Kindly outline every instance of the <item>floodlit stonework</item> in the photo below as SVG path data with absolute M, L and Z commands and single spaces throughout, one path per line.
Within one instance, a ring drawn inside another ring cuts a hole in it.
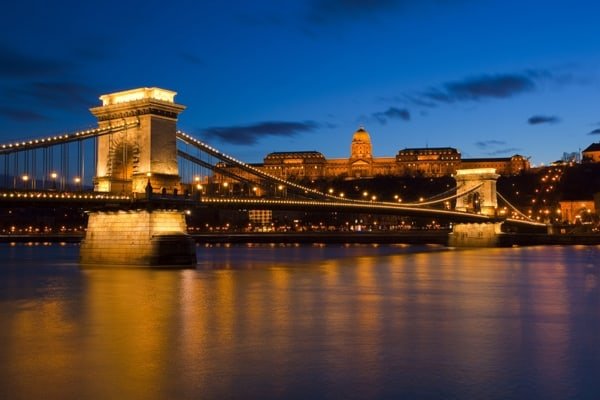
M 394 157 L 374 157 L 371 137 L 364 127 L 360 127 L 352 136 L 349 158 L 341 158 L 329 159 L 317 151 L 290 151 L 269 153 L 264 159 L 263 163 L 253 165 L 262 169 L 266 172 L 284 179 L 296 180 L 343 177 L 351 179 L 393 175 L 402 176 L 440 177 L 453 175 L 458 169 L 493 168 L 500 175 L 514 175 L 531 168 L 527 157 L 519 155 L 503 158 L 462 158 L 460 153 L 457 149 L 450 147 L 420 148 L 406 148 L 399 150 Z M 234 171 L 238 174 L 244 175 L 243 171 Z
M 471 192 L 464 196 L 458 197 L 456 201 L 455 211 L 478 213 L 490 216 L 495 216 L 497 207 L 497 199 L 496 182 L 499 176 L 493 168 L 481 168 L 479 169 L 471 169 L 457 170 L 454 176 L 457 187 L 462 192 L 466 192 L 473 189 Z
M 448 245 L 452 247 L 495 247 L 499 244 L 501 235 L 503 235 L 502 230 L 501 232 L 502 223 L 462 223 L 453 225 L 452 233 L 449 236 L 449 240 Z
M 102 106 L 89 109 L 98 119 L 98 124 L 100 128 L 127 124 L 127 128 L 98 137 L 97 160 L 97 170 L 94 190 L 101 192 L 124 193 L 144 193 L 149 180 L 155 192 L 180 190 L 180 181 L 178 169 L 176 142 L 176 124 L 178 115 L 184 110 L 184 106 L 174 103 L 175 92 L 157 88 L 140 88 L 101 96 Z
M 183 213 L 177 211 L 155 210 L 151 211 L 139 210 L 138 211 L 96 212 L 90 212 L 85 240 L 81 243 L 80 259 L 83 264 L 110 265 L 145 265 L 178 266 L 195 265 L 196 261 L 195 244 L 192 238 L 187 235 L 185 217 Z

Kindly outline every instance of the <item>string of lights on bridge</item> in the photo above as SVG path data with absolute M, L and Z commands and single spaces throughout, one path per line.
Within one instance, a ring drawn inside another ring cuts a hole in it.
M 287 187 L 291 187 L 306 193 L 311 193 L 323 198 L 345 203 L 372 204 L 372 201 L 357 199 L 350 199 L 343 196 L 337 196 L 330 193 L 326 193 L 301 185 L 288 181 L 276 176 L 263 171 L 224 153 L 196 138 L 182 131 L 177 131 L 178 138 L 199 148 L 220 159 L 221 161 L 228 162 L 242 169 L 250 172 L 258 176 L 274 181 Z M 456 193 L 455 195 L 431 201 L 421 201 L 417 203 L 403 203 L 402 207 L 406 207 L 410 206 L 417 207 L 423 207 L 443 203 L 477 190 L 482 185 L 478 185 L 469 189 L 462 193 Z M 380 202 L 378 203 L 396 207 L 400 206 L 399 204 L 390 202 Z
M 0 192 L 0 197 L 6 199 L 45 199 L 49 200 L 56 199 L 75 199 L 98 200 L 133 200 L 133 196 L 96 193 L 89 194 L 73 192 L 50 193 L 44 192 Z
M 25 140 L 27 141 L 17 141 L 0 145 L 0 154 L 15 151 L 22 151 L 69 142 L 69 141 L 80 140 L 99 136 L 115 132 L 139 125 L 139 122 L 127 123 L 125 123 L 90 129 L 77 131 L 76 132 L 50 136 L 44 138 Z
M 481 184 L 469 188 L 463 191 L 456 187 L 447 192 L 456 191 L 453 195 L 433 200 L 425 200 L 421 199 L 417 202 L 400 204 L 393 202 L 345 198 L 343 193 L 338 196 L 331 193 L 326 193 L 286 180 L 257 168 L 222 152 L 198 139 L 182 131 L 176 131 L 176 137 L 186 143 L 191 145 L 229 165 L 235 166 L 246 172 L 280 185 L 279 188 L 292 188 L 306 194 L 311 194 L 327 201 L 309 200 L 292 200 L 252 199 L 230 198 L 226 199 L 204 198 L 201 202 L 205 204 L 211 203 L 254 204 L 259 201 L 267 205 L 311 205 L 315 207 L 328 207 L 335 206 L 358 209 L 366 207 L 376 210 L 387 210 L 408 211 L 415 208 L 421 208 L 422 212 L 441 213 L 452 215 L 465 214 L 457 211 L 447 211 L 436 209 L 427 209 L 428 206 L 448 202 L 458 197 L 466 195 L 480 188 Z M 0 154 L 24 151 L 61 144 L 73 141 L 91 138 L 120 131 L 139 125 L 139 122 L 124 122 L 120 124 L 114 124 L 103 127 L 78 131 L 71 133 L 24 141 L 18 141 L 0 145 Z M 3 199 L 36 199 L 40 200 L 71 199 L 104 201 L 108 200 L 131 201 L 136 199 L 126 195 L 73 193 L 65 192 L 58 193 L 38 192 L 8 192 L 0 194 Z M 513 206 L 498 193 L 499 197 L 518 213 L 525 221 L 530 219 Z M 52 178 L 56 179 L 56 173 L 52 173 Z M 434 197 L 446 194 L 442 193 Z M 23 180 L 29 179 L 24 176 Z

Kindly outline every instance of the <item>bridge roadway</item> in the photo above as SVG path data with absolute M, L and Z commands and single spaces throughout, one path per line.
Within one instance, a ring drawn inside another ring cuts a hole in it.
M 177 209 L 182 210 L 203 207 L 211 207 L 221 209 L 262 209 L 300 211 L 334 212 L 394 215 L 412 217 L 426 217 L 445 220 L 458 223 L 489 223 L 506 221 L 515 226 L 532 227 L 544 227 L 544 224 L 521 220 L 503 218 L 463 212 L 422 207 L 405 206 L 394 203 L 353 200 L 338 201 L 334 200 L 314 200 L 254 198 L 212 197 L 203 196 L 198 198 L 190 197 L 153 194 L 151 198 L 141 195 L 136 196 L 94 192 L 15 191 L 0 191 L 0 207 L 30 207 L 73 206 L 94 210 L 103 209 L 107 210 L 160 209 Z

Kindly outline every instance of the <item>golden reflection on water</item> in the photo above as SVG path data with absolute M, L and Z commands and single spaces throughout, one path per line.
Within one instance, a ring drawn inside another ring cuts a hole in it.
M 418 385 L 430 379 L 464 384 L 457 395 L 487 397 L 494 396 L 499 382 L 511 382 L 528 369 L 536 369 L 529 379 L 549 393 L 564 393 L 564 380 L 569 373 L 571 330 L 570 316 L 576 312 L 569 259 L 550 258 L 538 249 L 499 249 L 405 253 L 394 255 L 327 258 L 315 263 L 261 262 L 240 258 L 239 249 L 222 260 L 222 269 L 173 271 L 157 271 L 130 269 L 82 270 L 77 294 L 52 293 L 51 287 L 41 296 L 16 301 L 9 308 L 2 304 L 0 337 L 6 345 L 0 351 L 2 386 L 25 398 L 131 398 L 228 397 L 241 393 L 267 393 L 273 397 L 287 397 L 291 388 L 345 386 L 341 394 L 352 394 L 353 385 L 360 385 L 362 397 L 377 397 L 391 384 Z M 310 251 L 322 251 L 317 245 Z

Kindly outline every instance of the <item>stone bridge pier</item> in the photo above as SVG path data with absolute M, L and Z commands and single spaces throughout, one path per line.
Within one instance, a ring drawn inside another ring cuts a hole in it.
M 486 215 L 492 217 L 496 217 L 497 203 L 496 182 L 499 176 L 493 168 L 479 168 L 477 169 L 466 169 L 458 170 L 454 176 L 459 190 L 464 191 L 474 190 L 463 196 L 457 198 L 455 210 L 458 211 L 476 213 Z M 452 247 L 495 247 L 499 245 L 502 234 L 502 222 L 491 222 L 489 223 L 462 223 L 454 224 L 449 239 L 448 245 Z
M 454 177 L 458 187 L 462 191 L 467 191 L 474 188 L 476 189 L 464 196 L 457 198 L 456 207 L 456 211 L 470 212 L 477 213 L 489 216 L 495 216 L 497 208 L 497 200 L 496 183 L 499 176 L 496 172 L 494 168 L 479 168 L 477 169 L 462 169 L 457 171 Z
M 121 265 L 173 266 L 182 267 L 196 265 L 196 249 L 194 240 L 188 235 L 184 212 L 176 209 L 169 209 L 152 202 L 152 197 L 164 192 L 171 194 L 180 192 L 176 142 L 176 123 L 178 114 L 186 108 L 174 102 L 175 92 L 157 88 L 140 88 L 101 96 L 102 106 L 92 108 L 91 112 L 97 117 L 101 128 L 127 124 L 127 128 L 98 137 L 97 156 L 97 174 L 94 180 L 94 190 L 100 192 L 120 192 L 147 199 L 136 209 L 134 205 L 125 210 L 105 210 L 89 212 L 88 224 L 85 238 L 80 247 L 80 260 L 82 264 L 93 264 L 106 266 Z

